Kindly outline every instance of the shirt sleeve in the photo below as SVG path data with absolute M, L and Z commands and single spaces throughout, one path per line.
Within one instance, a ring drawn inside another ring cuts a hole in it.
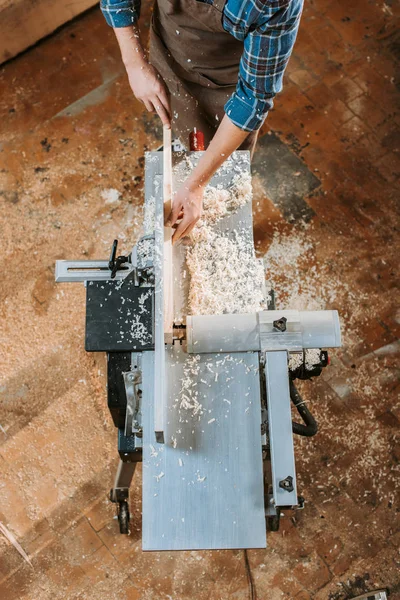
M 238 84 L 234 93 L 225 105 L 225 112 L 234 124 L 245 131 L 252 131 L 260 128 L 273 104 L 273 98 L 282 88 L 282 79 L 296 39 L 304 0 L 272 0 L 266 3 L 249 0 L 228 0 L 224 9 L 223 27 L 236 38 L 244 41 L 244 51 L 240 62 Z
M 108 25 L 114 28 L 125 27 L 135 24 L 140 16 L 141 0 L 100 0 L 100 7 L 103 14 Z

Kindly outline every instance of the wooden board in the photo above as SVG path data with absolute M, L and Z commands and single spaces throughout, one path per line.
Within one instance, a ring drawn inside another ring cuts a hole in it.
M 92 0 L 0 0 L 0 64 L 20 53 L 44 37 L 54 32 L 57 28 L 98 3 Z
M 153 375 L 154 409 L 151 429 L 161 444 L 164 440 L 165 418 L 165 400 L 166 390 L 164 319 L 164 253 L 165 239 L 163 173 L 163 156 L 161 152 L 147 152 L 145 163 L 145 202 L 153 207 L 149 210 L 154 214 L 154 271 L 155 277 L 154 300 L 154 325 L 155 369 Z
M 172 237 L 173 231 L 171 227 L 164 227 L 163 267 L 163 291 L 164 313 L 164 342 L 171 344 L 173 340 L 173 318 L 174 314 L 173 301 L 173 258 Z M 164 217 L 168 216 L 172 207 L 172 148 L 171 129 L 164 126 L 163 129 L 163 187 Z

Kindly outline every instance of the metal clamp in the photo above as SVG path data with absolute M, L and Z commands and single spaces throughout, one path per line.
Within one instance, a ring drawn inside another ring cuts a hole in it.
M 125 435 L 129 436 L 133 434 L 142 434 L 142 429 L 141 397 L 141 391 L 140 387 L 142 382 L 142 373 L 140 368 L 138 368 L 133 371 L 123 373 L 127 402 L 125 426 Z
M 293 351 L 298 350 L 302 350 L 303 346 L 302 331 L 301 324 L 298 311 L 285 311 L 286 315 L 276 319 L 276 311 L 262 311 L 257 313 L 260 347 L 261 352 L 281 350 L 285 350 L 289 349 Z

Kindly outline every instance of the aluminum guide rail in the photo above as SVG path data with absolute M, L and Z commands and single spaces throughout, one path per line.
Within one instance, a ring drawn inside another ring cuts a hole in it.
M 289 389 L 287 351 L 274 351 L 265 353 L 266 392 L 267 396 L 269 436 L 273 485 L 273 497 L 275 506 L 296 506 L 298 502 L 297 497 L 294 452 L 292 429 L 291 405 Z M 287 486 L 286 481 L 293 484 Z

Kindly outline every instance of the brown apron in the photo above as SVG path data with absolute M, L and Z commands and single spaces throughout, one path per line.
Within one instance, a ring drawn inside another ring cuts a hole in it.
M 188 146 L 189 134 L 195 127 L 204 133 L 206 146 L 212 138 L 224 115 L 224 105 L 235 90 L 238 79 L 239 64 L 244 45 L 223 29 L 222 14 L 226 0 L 214 0 L 213 5 L 196 0 L 155 0 L 150 37 L 150 61 L 161 75 L 170 92 L 174 132 L 184 145 Z M 255 142 L 258 132 L 253 132 L 241 147 L 251 148 Z

